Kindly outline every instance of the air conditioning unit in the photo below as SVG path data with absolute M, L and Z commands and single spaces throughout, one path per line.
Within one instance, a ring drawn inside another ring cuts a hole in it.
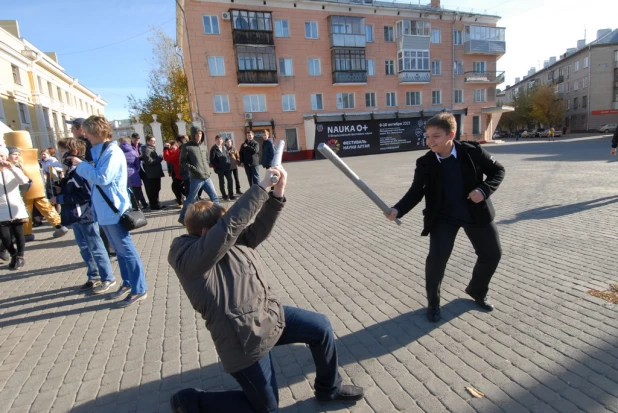
M 252 120 L 252 113 L 246 113 L 244 114 L 245 116 L 245 120 Z
M 222 12 L 222 20 L 226 20 L 229 21 L 231 18 L 231 16 L 229 12 Z

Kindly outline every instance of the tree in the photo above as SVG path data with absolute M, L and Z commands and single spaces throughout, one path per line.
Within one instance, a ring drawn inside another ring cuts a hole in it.
M 527 89 L 525 90 L 520 90 L 514 97 L 512 105 L 516 110 L 513 112 L 504 113 L 501 117 L 498 127 L 503 130 L 509 130 L 511 131 L 522 128 L 532 128 L 534 124 L 534 119 L 532 113 L 532 109 L 531 92 Z
M 566 110 L 564 101 L 558 98 L 553 87 L 548 85 L 535 87 L 531 97 L 532 107 L 532 116 L 539 124 L 543 124 L 545 126 L 560 126 Z
M 130 115 L 136 118 L 142 123 L 148 124 L 153 122 L 152 114 L 157 114 L 157 121 L 162 124 L 162 132 L 164 140 L 173 140 L 178 133 L 176 122 L 180 113 L 183 120 L 189 122 L 191 117 L 187 94 L 187 80 L 183 67 L 181 57 L 177 54 L 174 41 L 160 29 L 152 28 L 153 36 L 147 39 L 153 44 L 153 67 L 150 72 L 147 98 L 137 99 L 132 95 L 128 96 L 128 107 Z

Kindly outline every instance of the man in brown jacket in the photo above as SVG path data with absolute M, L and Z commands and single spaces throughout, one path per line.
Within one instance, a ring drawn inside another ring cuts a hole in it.
M 168 261 L 175 271 L 194 309 L 202 315 L 211 334 L 224 370 L 232 375 L 240 385 L 243 391 L 207 392 L 196 389 L 184 389 L 171 397 L 172 410 L 176 413 L 224 412 L 278 412 L 278 389 L 270 350 L 277 345 L 304 343 L 309 345 L 316 366 L 315 395 L 319 401 L 335 400 L 353 402 L 363 398 L 363 388 L 342 384 L 338 369 L 337 351 L 332 327 L 326 316 L 310 311 L 282 305 L 271 293 L 267 283 L 267 272 L 255 248 L 268 237 L 285 203 L 284 191 L 287 175 L 281 166 L 268 169 L 262 183 L 253 186 L 227 211 L 222 207 L 209 201 L 199 201 L 189 206 L 185 221 L 188 234 L 176 238 L 171 245 Z M 280 179 L 270 194 L 265 189 L 273 185 L 271 179 L 274 175 Z

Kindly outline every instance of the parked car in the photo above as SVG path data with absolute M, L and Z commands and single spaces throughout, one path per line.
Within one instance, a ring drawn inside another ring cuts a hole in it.
M 527 138 L 534 137 L 534 131 L 523 130 L 520 135 L 522 139 L 523 138 Z
M 609 123 L 602 126 L 598 129 L 598 132 L 604 133 L 608 134 L 606 133 L 614 132 L 616 129 L 618 125 L 618 124 L 614 123 Z
M 555 128 L 554 137 L 560 137 L 562 134 L 561 129 L 557 128 Z
M 533 137 L 543 137 L 543 135 L 542 135 L 545 131 L 545 129 L 543 128 L 538 128 L 532 133 L 534 133 Z M 548 135 L 548 134 L 544 136 L 547 137 Z
M 508 131 L 496 130 L 493 135 L 493 138 L 496 139 L 509 137 L 510 133 Z

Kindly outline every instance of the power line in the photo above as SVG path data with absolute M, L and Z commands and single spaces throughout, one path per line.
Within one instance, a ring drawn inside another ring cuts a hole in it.
M 97 50 L 113 46 L 133 39 L 143 35 L 153 30 L 153 29 L 161 27 L 166 24 L 175 19 L 175 17 L 157 26 L 152 27 L 145 31 L 131 37 L 115 42 L 105 45 L 93 48 L 80 51 L 64 53 L 59 53 L 58 56 L 63 56 L 83 53 Z

